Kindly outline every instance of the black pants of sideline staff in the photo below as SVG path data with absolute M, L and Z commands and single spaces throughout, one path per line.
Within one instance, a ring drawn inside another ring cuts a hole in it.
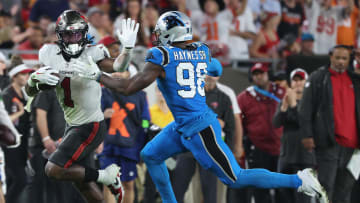
M 354 178 L 346 168 L 352 155 L 354 150 L 350 148 L 343 147 L 337 144 L 335 146 L 322 149 L 316 149 L 316 159 L 318 167 L 318 177 L 320 182 L 324 187 L 328 194 L 329 200 L 333 203 L 351 203 L 351 192 L 355 182 Z
M 196 166 L 199 165 L 191 153 L 185 153 L 177 156 L 176 161 L 176 167 L 173 172 L 173 177 L 172 184 L 176 198 L 179 203 L 184 203 L 184 197 L 192 178 L 195 174 Z M 203 195 L 204 202 L 209 203 L 217 203 L 217 178 L 215 174 L 208 170 L 206 170 L 199 166 L 200 179 L 201 187 Z

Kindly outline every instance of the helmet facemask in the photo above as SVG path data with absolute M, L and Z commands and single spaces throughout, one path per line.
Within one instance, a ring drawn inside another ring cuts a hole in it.
M 63 47 L 63 51 L 68 54 L 71 55 L 76 55 L 80 53 L 88 42 L 86 34 L 87 33 L 83 30 L 67 30 L 63 31 L 59 31 L 58 34 L 57 33 L 59 41 Z

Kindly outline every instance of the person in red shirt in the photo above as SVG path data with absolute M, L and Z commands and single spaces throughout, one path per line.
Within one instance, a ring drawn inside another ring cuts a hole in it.
M 43 44 L 44 42 L 44 34 L 41 28 L 37 26 L 35 26 L 30 29 L 32 30 L 27 40 L 20 44 L 17 48 L 17 50 L 39 50 Z M 36 53 L 32 54 L 20 54 L 21 58 L 27 60 L 38 60 L 38 54 Z
M 278 56 L 277 49 L 277 45 L 278 45 L 280 41 L 277 33 L 277 29 L 281 18 L 279 14 L 275 12 L 265 11 L 263 15 L 262 16 L 262 27 L 258 33 L 256 37 L 249 50 L 250 52 L 250 56 L 254 58 L 277 58 Z
M 328 194 L 330 202 L 335 203 L 346 202 L 350 202 L 351 191 L 355 181 L 354 177 L 347 168 L 349 161 L 353 155 L 354 149 L 359 148 L 359 140 L 360 114 L 359 110 L 360 104 L 360 84 L 357 77 L 353 72 L 348 70 L 350 62 L 351 48 L 345 45 L 337 45 L 330 51 L 330 65 L 322 67 L 312 73 L 308 81 L 305 85 L 304 95 L 300 103 L 300 107 L 299 111 L 302 121 L 301 127 L 303 131 L 303 138 L 302 142 L 306 149 L 310 151 L 315 150 L 319 181 L 324 187 Z
M 280 153 L 280 140 L 282 133 L 282 128 L 277 128 L 273 126 L 272 121 L 274 115 L 278 104 L 285 94 L 285 90 L 278 85 L 269 81 L 268 68 L 265 64 L 257 63 L 251 68 L 251 77 L 253 81 L 253 85 L 249 87 L 238 95 L 237 99 L 241 111 L 244 134 L 244 145 L 246 157 L 249 164 L 249 168 L 264 168 L 273 171 L 277 171 L 278 157 Z M 260 189 L 254 189 L 254 195 L 256 203 L 266 203 L 271 202 L 270 190 Z

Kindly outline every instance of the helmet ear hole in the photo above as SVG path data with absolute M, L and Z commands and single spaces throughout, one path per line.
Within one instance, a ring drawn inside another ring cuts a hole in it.
M 163 37 L 166 38 L 167 38 L 171 35 L 168 34 Z

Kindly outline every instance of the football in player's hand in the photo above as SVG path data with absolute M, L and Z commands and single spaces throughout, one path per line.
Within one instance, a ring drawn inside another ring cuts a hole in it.
M 44 91 L 52 89 L 56 87 L 56 85 L 52 86 L 53 85 L 43 84 L 38 84 L 39 91 L 40 90 Z M 50 73 L 53 75 L 59 78 L 60 78 L 60 75 L 57 73 Z
M 15 137 L 12 133 L 5 125 L 0 124 L 0 145 L 6 145 L 4 146 L 13 145 L 17 142 L 16 141 Z

